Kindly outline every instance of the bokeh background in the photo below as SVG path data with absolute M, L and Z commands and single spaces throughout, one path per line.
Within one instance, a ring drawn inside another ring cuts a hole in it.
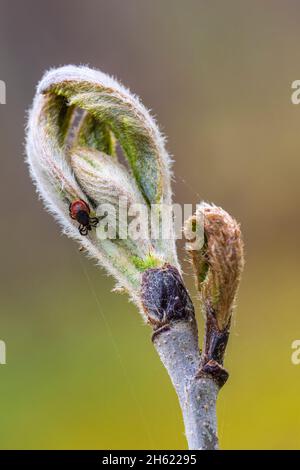
M 91 65 L 115 76 L 132 89 L 154 113 L 168 138 L 168 149 L 175 158 L 175 201 L 194 204 L 204 199 L 222 206 L 241 222 L 246 245 L 247 260 L 226 361 L 232 377 L 221 392 L 218 407 L 220 443 L 223 449 L 300 449 L 300 367 L 291 363 L 291 341 L 300 338 L 299 277 L 300 107 L 291 103 L 291 82 L 300 78 L 300 5 L 298 1 L 223 0 L 151 0 L 47 0 L 0 0 L 0 78 L 7 84 L 7 105 L 0 105 L 1 205 L 0 338 L 7 344 L 7 365 L 0 365 L 0 449 L 28 448 L 167 449 L 186 447 L 179 407 L 169 380 L 151 344 L 149 329 L 125 298 L 109 292 L 115 283 L 80 253 L 75 243 L 60 235 L 59 229 L 37 198 L 24 161 L 24 129 L 26 112 L 31 104 L 37 82 L 47 68 L 70 63 Z M 189 285 L 195 298 L 195 293 L 190 279 Z

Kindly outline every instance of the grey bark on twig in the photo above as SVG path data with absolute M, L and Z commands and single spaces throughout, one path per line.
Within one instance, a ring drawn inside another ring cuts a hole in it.
M 185 287 L 181 276 L 175 267 L 167 265 L 163 268 L 150 269 L 144 273 L 142 284 L 142 301 L 149 323 L 154 327 L 153 343 L 170 377 L 177 394 L 182 411 L 187 441 L 190 449 L 218 449 L 216 413 L 216 402 L 219 388 L 218 379 L 219 369 L 224 370 L 221 366 L 207 372 L 205 370 L 206 363 L 202 362 L 198 342 L 198 331 L 192 302 Z
M 161 331 L 154 335 L 153 342 L 162 362 L 167 370 L 177 394 L 182 411 L 186 436 L 190 450 L 214 450 L 218 448 L 216 409 L 216 403 L 219 387 L 211 377 L 198 377 L 201 362 L 198 341 L 197 328 L 194 321 L 181 321 L 172 324 L 169 328 L 162 329 Z

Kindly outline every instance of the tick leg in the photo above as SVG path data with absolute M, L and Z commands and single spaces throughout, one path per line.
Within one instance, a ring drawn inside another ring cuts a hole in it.
M 90 224 L 92 227 L 96 227 L 98 225 L 99 219 L 96 217 L 92 218 L 90 218 Z
M 89 227 L 85 226 L 80 225 L 79 228 L 78 228 L 81 235 L 86 236 L 88 233 L 88 228 Z

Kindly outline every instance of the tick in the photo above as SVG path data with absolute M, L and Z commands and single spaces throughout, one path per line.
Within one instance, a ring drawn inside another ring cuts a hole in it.
M 69 207 L 69 213 L 71 218 L 79 223 L 78 229 L 81 235 L 86 236 L 88 232 L 92 230 L 92 227 L 96 227 L 99 221 L 98 217 L 90 217 L 90 208 L 88 204 L 83 200 L 79 199 L 72 202 Z

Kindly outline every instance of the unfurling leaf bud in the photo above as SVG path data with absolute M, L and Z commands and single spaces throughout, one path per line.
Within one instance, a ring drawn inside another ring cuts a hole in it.
M 202 247 L 188 249 L 192 262 L 195 274 L 197 287 L 200 293 L 204 311 L 212 313 L 216 320 L 219 331 L 225 330 L 229 324 L 244 264 L 243 243 L 240 228 L 237 222 L 226 212 L 222 208 L 202 202 L 198 207 L 195 215 L 190 218 L 186 223 L 185 228 L 185 232 L 190 231 L 191 225 L 199 224 L 203 224 L 204 236 L 204 243 Z
M 150 267 L 161 266 L 168 261 L 178 267 L 173 226 L 170 222 L 170 239 L 165 240 L 161 237 L 155 239 L 145 236 L 134 239 L 135 230 L 129 231 L 123 236 L 127 229 L 127 221 L 116 220 L 118 227 L 115 237 L 102 239 L 100 225 L 103 215 L 100 211 L 100 205 L 110 204 L 115 210 L 121 200 L 125 198 L 127 210 L 136 205 L 141 206 L 142 235 L 147 234 L 150 205 L 171 204 L 170 169 L 170 160 L 164 145 L 164 140 L 155 122 L 146 109 L 135 96 L 115 80 L 103 73 L 86 67 L 68 66 L 48 71 L 39 83 L 28 121 L 26 149 L 28 162 L 33 180 L 47 207 L 59 221 L 65 233 L 78 240 L 87 253 L 98 260 L 128 293 L 140 308 L 140 290 L 143 272 Z M 117 141 L 127 161 L 128 168 L 119 162 L 116 155 Z M 128 211 L 131 218 L 136 216 Z

